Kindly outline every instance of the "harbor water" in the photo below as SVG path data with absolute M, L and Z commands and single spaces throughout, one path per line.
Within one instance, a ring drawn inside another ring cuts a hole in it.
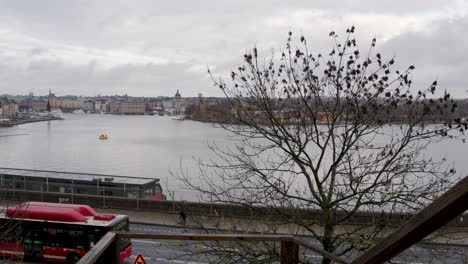
M 84 114 L 66 114 L 64 120 L 60 120 L 32 123 L 6 128 L 0 128 L 0 167 L 68 171 L 73 172 L 96 173 L 155 178 L 159 178 L 164 189 L 177 200 L 198 200 L 197 195 L 188 189 L 169 172 L 181 169 L 192 178 L 196 179 L 198 175 L 198 167 L 195 160 L 200 158 L 206 160 L 214 156 L 208 146 L 209 143 L 215 143 L 219 146 L 230 145 L 230 137 L 226 131 L 211 124 L 187 120 L 182 121 L 160 116 L 139 116 Z M 453 140 L 442 143 L 437 143 L 427 150 L 426 155 L 436 158 L 445 158 L 448 165 L 454 165 L 458 175 L 465 176 L 468 172 L 468 164 L 466 160 L 468 153 L 468 145 L 463 143 L 459 140 Z M 108 140 L 99 140 L 99 135 L 108 135 Z

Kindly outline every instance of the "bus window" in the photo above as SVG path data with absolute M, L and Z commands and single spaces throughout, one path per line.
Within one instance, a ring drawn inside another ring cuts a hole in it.
M 7 209 L 7 213 L 2 217 L 0 214 L 0 242 L 12 242 L 17 244 L 18 249 L 13 249 L 9 243 L 0 243 L 0 252 L 7 250 L 13 250 L 14 256 L 18 252 L 28 257 L 33 257 L 38 260 L 50 261 L 50 259 L 61 259 L 69 253 L 71 249 L 80 249 L 80 254 L 84 253 L 97 244 L 100 239 L 110 230 L 128 230 L 128 216 L 118 216 L 120 221 L 115 225 L 114 221 L 110 221 L 105 225 L 100 224 L 96 225 L 93 221 L 77 223 L 75 222 L 62 222 L 51 220 L 56 216 L 65 216 L 69 215 L 69 211 L 57 212 L 56 207 L 65 208 L 69 208 L 71 213 L 77 212 L 76 208 L 91 209 L 82 205 L 52 204 L 29 202 L 27 205 L 27 210 L 40 210 L 42 212 L 44 219 L 27 219 L 15 220 L 7 219 L 6 216 L 14 216 L 19 207 L 26 206 L 22 204 Z M 131 242 L 129 239 L 120 239 L 120 248 L 124 255 L 123 259 L 130 258 L 132 249 Z
M 128 218 L 124 218 L 123 220 L 117 223 L 113 226 L 111 228 L 112 230 L 117 231 L 129 231 L 129 222 Z M 128 247 L 131 243 L 131 240 L 127 238 L 121 238 L 119 239 L 120 243 L 120 249 L 123 250 Z
M 91 248 L 96 244 L 97 240 L 97 236 L 93 234 L 88 234 L 89 248 Z
M 56 247 L 61 246 L 61 242 L 60 244 L 59 241 L 60 236 L 57 235 L 57 229 L 53 228 L 44 228 L 44 232 L 46 233 L 46 239 L 44 244 L 47 246 Z
M 56 229 L 48 228 L 47 231 L 49 237 L 55 237 L 57 232 L 57 231 Z
M 71 230 L 67 232 L 68 240 L 67 238 L 68 243 L 65 243 L 65 247 L 69 248 L 86 249 L 87 249 L 88 245 L 87 244 L 87 239 L 84 232 L 83 231 Z
M 0 220 L 0 242 L 10 242 L 14 243 L 22 239 L 23 235 L 23 228 L 21 224 L 21 222 L 13 220 L 1 219 Z
M 124 220 L 118 223 L 116 223 L 113 227 L 112 225 L 112 230 L 119 231 L 129 231 L 129 225 L 128 218 L 125 218 Z

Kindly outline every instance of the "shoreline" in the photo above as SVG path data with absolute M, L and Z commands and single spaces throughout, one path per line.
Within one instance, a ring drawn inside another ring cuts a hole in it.
M 63 118 L 49 117 L 40 117 L 42 118 L 34 119 L 28 119 L 24 120 L 20 119 L 4 121 L 0 122 L 0 127 L 12 127 L 18 125 L 29 123 L 40 122 L 44 121 L 63 120 Z
M 191 118 L 190 117 L 185 119 L 185 120 L 189 120 L 204 123 L 218 124 L 225 125 L 240 125 L 233 122 L 228 122 L 217 120 L 197 119 Z M 444 121 L 437 121 L 439 122 L 431 121 L 422 121 L 417 125 L 441 125 L 452 120 L 448 120 Z M 383 124 L 372 123 L 368 123 L 366 124 L 383 125 L 403 125 L 408 124 L 408 122 L 400 121 L 390 121 Z M 317 122 L 317 125 L 323 126 L 333 123 L 331 122 Z M 334 123 L 337 125 L 341 125 L 345 123 L 347 123 L 342 121 L 338 121 Z M 289 125 L 294 125 L 297 123 L 285 123 L 284 125 L 288 126 Z M 314 123 L 312 122 L 308 122 L 307 125 L 311 125 Z

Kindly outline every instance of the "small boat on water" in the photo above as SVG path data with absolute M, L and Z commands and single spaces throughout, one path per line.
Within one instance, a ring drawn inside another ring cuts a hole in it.
M 55 109 L 51 111 L 50 110 L 49 116 L 53 117 L 54 118 L 63 119 L 64 117 L 63 112 L 59 109 Z
M 181 115 L 177 116 L 173 116 L 172 119 L 177 120 L 181 120 L 179 121 L 185 120 L 185 117 Z
M 108 138 L 108 136 L 103 134 L 99 136 L 99 139 L 102 140 L 107 140 Z
M 85 114 L 85 113 L 82 109 L 78 109 L 76 110 L 75 110 L 71 113 L 76 114 Z

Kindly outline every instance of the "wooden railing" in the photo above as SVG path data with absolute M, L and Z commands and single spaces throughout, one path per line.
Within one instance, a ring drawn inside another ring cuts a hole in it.
M 381 241 L 362 256 L 353 261 L 352 264 L 373 264 L 382 263 L 391 258 L 432 233 L 444 225 L 448 222 L 468 209 L 468 176 L 461 181 L 412 218 L 406 223 L 402 225 L 390 235 Z
M 183 240 L 222 241 L 273 241 L 281 243 L 281 264 L 294 263 L 298 263 L 299 259 L 299 246 L 310 250 L 322 256 L 331 260 L 336 263 L 344 264 L 348 264 L 348 262 L 325 251 L 302 239 L 289 235 L 256 235 L 234 234 L 212 234 L 190 233 L 177 234 L 157 233 L 114 232 L 108 232 L 77 264 L 88 264 L 97 262 L 106 263 L 119 263 L 120 253 L 118 242 L 118 238 L 160 239 L 158 240 Z M 100 262 L 100 258 L 105 259 L 105 262 Z
M 299 264 L 299 246 L 311 250 L 320 255 L 331 260 L 336 263 L 345 264 L 371 264 L 382 263 L 392 258 L 401 252 L 441 227 L 454 218 L 468 209 L 468 176 L 467 176 L 443 195 L 408 221 L 390 235 L 381 241 L 373 248 L 352 262 L 348 262 L 325 251 L 297 237 L 288 235 L 252 235 L 230 234 L 153 234 L 126 232 L 109 233 L 100 240 L 77 264 L 91 264 L 99 261 L 100 259 L 105 258 L 104 263 L 119 263 L 120 252 L 119 251 L 119 238 L 136 238 L 153 239 L 176 240 L 207 240 L 230 241 L 276 241 L 281 242 L 281 264 L 289 263 L 294 264 Z

